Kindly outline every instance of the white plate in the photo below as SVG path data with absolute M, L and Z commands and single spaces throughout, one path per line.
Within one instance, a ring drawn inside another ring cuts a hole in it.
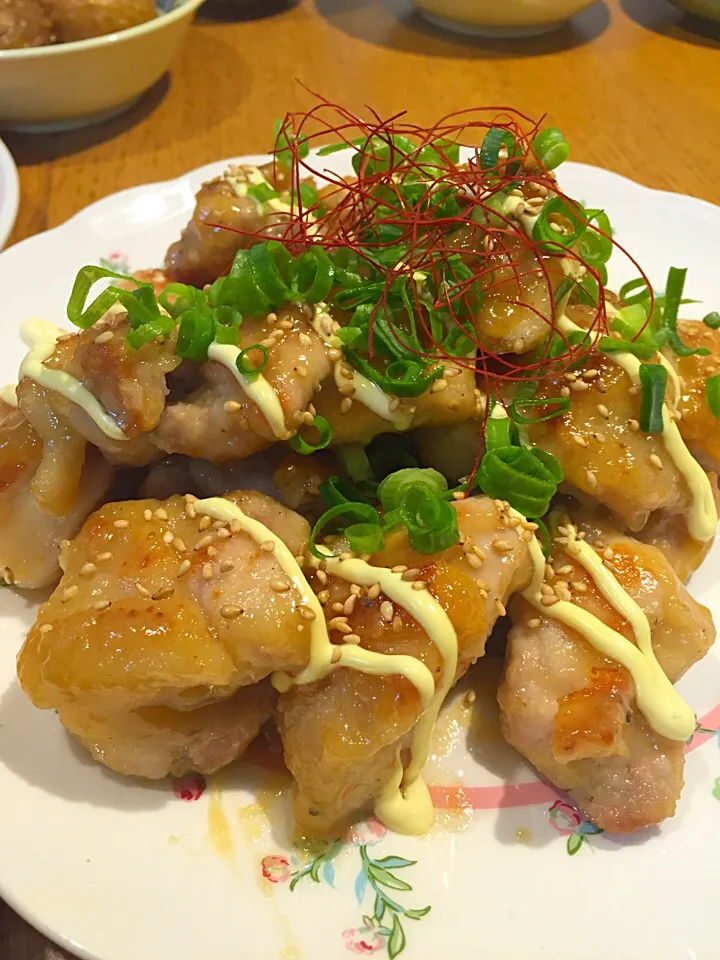
M 4 246 L 14 225 L 19 205 L 19 183 L 17 169 L 9 150 L 2 140 L 0 140 L 0 250 Z
M 37 928 L 81 956 L 98 960 L 178 960 L 179 956 L 226 960 L 334 960 L 364 954 L 394 955 L 402 946 L 402 960 L 470 956 L 506 960 L 717 960 L 720 931 L 716 898 L 716 853 L 720 839 L 720 755 L 715 735 L 697 735 L 689 746 L 685 787 L 677 816 L 660 828 L 626 839 L 596 834 L 500 740 L 485 696 L 480 695 L 482 721 L 465 730 L 460 698 L 454 697 L 430 772 L 440 822 L 431 838 L 413 839 L 389 835 L 375 822 L 358 826 L 331 864 L 316 864 L 317 884 L 307 869 L 307 858 L 287 849 L 284 801 L 276 799 L 277 773 L 243 764 L 204 789 L 200 780 L 144 785 L 115 777 L 93 763 L 64 734 L 54 714 L 35 710 L 23 697 L 15 680 L 15 656 L 35 607 L 31 600 L 3 591 L 0 602 L 0 894 Z M 156 265 L 187 219 L 199 183 L 225 166 L 219 162 L 171 182 L 137 187 L 94 204 L 61 227 L 19 244 L 0 256 L 5 331 L 32 314 L 59 321 L 76 269 L 102 259 L 133 268 Z M 720 303 L 716 242 L 720 229 L 720 209 L 688 197 L 654 192 L 606 171 L 568 163 L 561 178 L 568 193 L 609 211 L 619 240 L 634 252 L 659 285 L 670 264 L 690 266 L 689 291 L 715 309 Z M 682 681 L 681 689 L 707 728 L 720 727 L 720 658 L 713 652 Z M 371 859 L 381 860 L 398 881 L 391 893 L 398 919 L 393 937 L 371 926 L 374 899 L 366 868 Z M 714 573 L 720 554 L 719 546 L 693 581 L 693 592 L 711 607 L 720 622 L 720 597 Z M 23 348 L 7 331 L 0 360 L 0 380 L 12 380 Z M 629 279 L 633 270 L 621 266 L 613 282 Z M 433 908 L 417 920 L 400 911 Z

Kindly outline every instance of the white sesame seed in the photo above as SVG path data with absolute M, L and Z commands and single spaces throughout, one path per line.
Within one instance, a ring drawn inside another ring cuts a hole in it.
M 136 589 L 141 596 L 146 597 L 150 597 L 151 593 L 147 588 L 138 582 L 134 585 Z
M 202 575 L 205 580 L 211 579 L 213 575 L 213 569 L 211 563 L 204 563 L 202 569 Z
M 177 572 L 177 576 L 181 577 L 190 569 L 191 563 L 189 559 L 184 559 L 181 563 L 178 568 Z
M 275 580 L 270 583 L 271 589 L 276 592 L 285 592 L 290 589 L 290 585 L 285 581 Z
M 607 560 L 612 560 L 614 557 L 614 550 L 609 546 L 603 550 L 603 557 Z
M 402 572 L 401 579 L 405 581 L 411 581 L 417 578 L 420 573 L 420 568 L 409 568 Z
M 350 409 L 353 401 L 350 397 L 344 397 L 340 404 L 340 413 L 343 414 L 347 413 Z
M 560 389 L 560 392 L 561 396 L 565 398 L 569 397 L 571 392 L 569 388 L 570 387 L 564 386 Z
M 197 551 L 201 551 L 207 548 L 211 544 L 213 540 L 213 536 L 209 534 L 199 540 L 195 545 L 194 550 Z
M 597 405 L 597 409 L 601 416 L 607 419 L 610 415 L 610 411 L 606 405 L 601 403 Z
M 168 598 L 173 595 L 174 591 L 174 587 L 170 586 L 164 586 L 151 595 L 153 600 L 159 600 Z
M 220 572 L 224 573 L 231 571 L 234 567 L 234 562 L 230 560 L 222 560 L 219 566 Z
M 261 550 L 268 552 L 274 552 L 276 545 L 273 540 L 266 540 L 261 543 Z
M 157 508 L 154 514 L 155 518 L 162 521 L 168 521 L 168 514 L 164 508 Z
M 661 458 L 656 454 L 654 453 L 650 455 L 650 462 L 658 469 L 663 469 L 663 464 Z
M 553 605 L 558 602 L 557 598 L 554 594 L 551 596 L 547 595 L 541 597 L 541 604 L 545 606 L 549 606 Z
M 217 529 L 216 534 L 218 539 L 222 540 L 223 539 L 227 539 L 231 537 L 231 532 L 226 527 L 222 527 Z
M 173 541 L 176 535 L 172 531 L 168 530 L 163 535 L 162 539 L 165 544 L 170 545 Z
M 316 615 L 313 609 L 307 606 L 300 606 L 299 610 L 300 615 L 305 619 L 311 621 L 316 619 Z
M 80 568 L 80 576 L 88 576 L 96 572 L 97 568 L 95 564 L 91 562 L 87 562 Z
M 572 436 L 573 441 L 580 447 L 587 448 L 588 444 L 586 440 L 582 437 L 574 433 Z
M 239 606 L 231 604 L 225 604 L 220 609 L 220 616 L 226 619 L 233 619 L 239 616 L 243 611 Z
M 355 604 L 357 600 L 357 595 L 351 594 L 345 601 L 343 605 L 343 611 L 344 615 L 348 616 L 352 614 Z
M 186 545 L 182 539 L 178 537 L 175 537 L 172 542 L 172 545 L 176 551 L 181 552 L 185 552 L 187 549 Z
M 394 614 L 394 608 L 392 603 L 388 600 L 384 600 L 380 606 L 380 613 L 382 617 L 385 621 L 389 623 L 392 621 Z
M 65 589 L 62 594 L 62 602 L 64 603 L 70 600 L 78 591 L 78 585 L 72 585 Z
M 391 568 L 391 572 L 403 574 L 408 568 L 407 565 L 398 564 Z
M 354 633 L 349 633 L 343 636 L 343 642 L 347 644 L 360 644 L 361 640 L 360 636 Z
M 509 552 L 513 549 L 511 545 L 505 540 L 499 539 L 493 540 L 492 546 L 495 551 L 500 553 Z
M 109 330 L 108 330 L 95 337 L 94 342 L 96 344 L 103 344 L 108 342 L 114 338 L 114 332 Z
M 129 525 L 129 520 L 119 519 L 113 522 L 113 526 L 117 529 L 126 529 Z
M 420 580 L 416 580 L 412 582 L 412 589 L 418 591 L 425 589 L 427 585 L 426 581 Z
M 45 623 L 40 626 L 39 629 L 40 633 L 43 634 L 51 632 L 54 628 L 53 624 Z
M 588 469 L 586 472 L 586 479 L 588 484 L 591 488 L 595 488 L 597 485 L 597 479 L 596 474 L 592 471 Z
M 107 600 L 101 600 L 94 603 L 93 607 L 95 611 L 100 612 L 110 607 L 111 602 Z
M 474 569 L 479 569 L 482 567 L 483 561 L 477 556 L 473 553 L 466 554 L 466 559 L 469 565 Z
M 539 627 L 542 621 L 538 618 L 533 618 L 529 620 L 528 619 L 527 624 L 528 628 L 535 629 Z
M 203 532 L 211 526 L 212 522 L 210 516 L 204 515 L 201 520 L 198 526 L 199 531 Z
M 640 429 L 640 425 L 638 420 L 636 419 L 632 419 L 629 421 L 629 425 L 632 431 L 638 432 Z
M 586 592 L 588 588 L 586 583 L 582 581 L 572 581 L 570 585 L 575 591 L 582 593 Z
M 494 604 L 496 612 L 498 616 L 506 616 L 506 609 L 504 605 L 500 599 L 496 597 Z
M 342 616 L 338 616 L 331 619 L 328 624 L 328 628 L 331 630 L 335 630 L 345 634 L 352 632 L 352 628 L 348 625 L 346 617 Z
M 444 391 L 448 387 L 447 380 L 443 378 L 439 378 L 438 380 L 433 383 L 430 389 L 430 393 L 435 394 Z
M 226 413 L 231 414 L 236 412 L 242 409 L 242 404 L 235 400 L 229 400 L 224 403 L 223 408 Z
M 145 521 L 151 521 L 153 516 L 152 511 L 149 509 L 145 509 L 143 514 Z
M 396 614 L 392 622 L 392 628 L 396 633 L 402 629 L 402 620 L 400 616 Z

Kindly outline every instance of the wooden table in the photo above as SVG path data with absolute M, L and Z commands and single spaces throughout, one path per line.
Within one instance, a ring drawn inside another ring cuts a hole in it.
M 267 0 L 251 6 L 238 0 L 223 7 L 208 4 L 193 29 L 171 77 L 125 116 L 90 130 L 45 137 L 6 135 L 20 168 L 22 199 L 13 242 L 58 224 L 83 207 L 106 194 L 147 181 L 170 178 L 211 160 L 268 148 L 272 119 L 309 102 L 296 80 L 356 109 L 368 102 L 384 115 L 411 106 L 414 118 L 423 123 L 460 107 L 480 104 L 511 105 L 533 116 L 547 112 L 571 142 L 573 159 L 601 165 L 658 188 L 687 192 L 720 204 L 720 31 L 685 20 L 663 0 L 615 0 L 595 5 L 567 28 L 544 38 L 519 42 L 470 41 L 427 28 L 404 0 L 303 0 L 298 6 Z M 64 960 L 68 955 L 52 946 L 0 903 L 0 957 L 4 960 Z

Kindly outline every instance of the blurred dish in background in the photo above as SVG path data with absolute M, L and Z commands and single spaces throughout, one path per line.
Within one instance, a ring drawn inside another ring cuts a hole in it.
M 156 18 L 160 13 L 152 0 L 0 0 L 0 50 L 32 48 L 58 43 L 64 43 L 102 36 L 132 27 Z
M 426 19 L 440 27 L 458 32 L 498 37 L 527 36 L 548 31 L 559 27 L 571 17 L 592 5 L 595 0 L 504 0 L 500 3 L 495 0 L 414 0 L 415 4 Z
M 13 227 L 16 218 L 19 202 L 19 183 L 17 171 L 13 158 L 5 144 L 0 139 L 0 249 L 4 246 Z
M 148 0 L 43 0 L 49 23 L 53 23 L 57 41 L 43 46 L 27 42 L 30 31 L 42 29 L 39 20 L 19 26 L 18 39 L 22 36 L 23 43 L 14 42 L 15 49 L 3 49 L 3 4 L 36 4 L 37 0 L 0 0 L 0 91 L 13 90 L 12 97 L 0 98 L 0 127 L 19 129 L 29 132 L 46 132 L 99 122 L 128 108 L 169 69 L 196 11 L 204 0 L 179 0 L 170 12 L 162 14 L 162 4 L 157 8 Z
M 674 6 L 691 15 L 716 22 L 720 22 L 720 0 L 670 0 Z

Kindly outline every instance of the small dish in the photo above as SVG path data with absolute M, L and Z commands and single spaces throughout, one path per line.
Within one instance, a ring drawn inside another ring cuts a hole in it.
M 419 12 L 433 24 L 447 30 L 472 35 L 500 38 L 507 38 L 538 35 L 556 29 L 573 16 L 590 6 L 594 0 L 517 0 L 505 0 L 501 4 L 491 0 L 414 0 Z
M 28 132 L 48 132 L 88 125 L 107 119 L 127 109 L 169 69 L 196 11 L 204 0 L 179 0 L 174 9 L 138 26 L 104 36 L 62 44 L 15 50 L 0 51 L 0 127 Z
M 19 180 L 16 166 L 7 146 L 0 139 L 0 250 L 5 245 L 15 222 L 19 204 Z
M 720 0 L 670 0 L 673 4 L 683 12 L 699 18 L 715 22 L 720 22 Z

